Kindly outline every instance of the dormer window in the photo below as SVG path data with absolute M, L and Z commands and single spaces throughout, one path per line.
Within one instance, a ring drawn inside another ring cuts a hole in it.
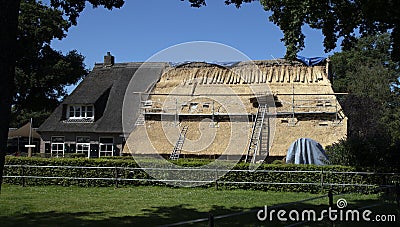
M 94 119 L 94 106 L 92 105 L 70 105 L 68 109 L 68 113 L 67 118 L 70 119 Z

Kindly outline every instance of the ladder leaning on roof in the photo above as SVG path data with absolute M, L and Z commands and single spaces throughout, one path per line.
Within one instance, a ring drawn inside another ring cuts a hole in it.
M 262 129 L 264 122 L 265 117 L 267 110 L 267 104 L 261 104 L 263 105 L 259 105 L 254 123 L 252 130 L 251 137 L 249 145 L 247 154 L 245 160 L 245 162 L 250 162 L 255 163 L 256 159 L 257 152 L 259 148 L 260 144 L 260 140 L 262 133 Z
M 188 128 L 188 126 L 184 126 L 180 133 L 179 137 L 170 156 L 170 160 L 178 160 L 180 156 L 180 152 L 181 153 L 185 138 Z

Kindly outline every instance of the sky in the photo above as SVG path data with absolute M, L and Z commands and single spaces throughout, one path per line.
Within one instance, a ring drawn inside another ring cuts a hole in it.
M 89 69 L 93 68 L 94 64 L 103 62 L 103 57 L 108 51 L 115 56 L 116 62 L 126 62 L 145 61 L 158 52 L 175 45 L 187 42 L 200 41 L 207 41 L 220 43 L 234 48 L 246 55 L 253 60 L 281 58 L 285 55 L 285 46 L 281 41 L 283 34 L 278 27 L 268 20 L 270 14 L 264 10 L 259 2 L 245 4 L 239 9 L 232 5 L 226 6 L 223 0 L 207 0 L 207 7 L 197 8 L 192 8 L 187 1 L 173 0 L 127 0 L 122 8 L 110 11 L 101 7 L 93 9 L 89 3 L 78 19 L 78 25 L 71 28 L 63 40 L 53 40 L 52 47 L 65 53 L 75 49 L 86 57 L 85 64 Z M 327 56 L 334 53 L 325 53 L 323 46 L 323 37 L 320 30 L 311 29 L 305 26 L 303 30 L 306 36 L 305 42 L 306 48 L 298 54 L 308 57 Z

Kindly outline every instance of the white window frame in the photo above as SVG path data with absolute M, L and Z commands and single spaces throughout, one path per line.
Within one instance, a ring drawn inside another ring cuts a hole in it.
M 106 154 L 111 154 L 112 157 L 114 153 L 114 138 L 112 137 L 99 137 L 99 157 L 104 157 L 102 156 L 107 157 L 108 155 Z M 112 139 L 113 141 L 113 143 L 100 143 L 101 139 Z M 102 146 L 106 146 L 106 150 L 102 150 Z M 111 151 L 107 149 L 108 146 L 111 146 Z M 102 155 L 103 154 L 105 155 Z
M 76 153 L 80 153 L 85 154 L 87 152 L 87 156 L 89 159 L 90 155 L 90 137 L 88 136 L 77 136 L 76 139 Z M 78 142 L 78 138 L 80 137 L 89 138 L 89 142 L 83 142 L 85 143 Z M 85 149 L 79 149 L 79 146 L 86 147 L 87 147 L 87 151 L 83 150 Z
M 50 146 L 51 150 L 51 156 L 54 156 L 55 153 L 55 157 L 59 158 L 59 154 L 62 150 L 62 157 L 64 157 L 65 153 L 65 137 L 63 136 L 52 136 L 51 138 L 51 142 Z M 60 143 L 62 142 L 53 142 L 53 138 L 56 137 L 64 138 L 63 139 L 64 142 Z M 57 146 L 56 147 L 56 149 L 53 149 L 53 145 Z M 60 144 L 62 147 L 62 149 L 59 149 Z
M 67 118 L 70 119 L 94 119 L 94 105 L 69 105 L 67 111 Z M 90 111 L 92 116 L 88 117 L 88 107 L 91 107 L 92 111 Z M 79 117 L 76 116 L 76 113 L 79 112 Z M 72 107 L 72 112 L 71 110 Z

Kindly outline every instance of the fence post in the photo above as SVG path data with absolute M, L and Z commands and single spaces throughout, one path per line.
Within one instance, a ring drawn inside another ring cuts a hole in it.
M 115 187 L 118 188 L 118 167 L 115 167 Z
M 333 195 L 332 190 L 331 188 L 328 192 L 329 203 L 329 207 L 333 208 Z
M 396 182 L 395 188 L 396 194 L 396 198 L 397 206 L 400 207 L 400 187 L 399 182 Z
M 24 165 L 21 165 L 22 180 L 22 187 L 25 187 L 25 170 Z
M 215 189 L 218 190 L 218 171 L 219 170 L 215 169 Z
M 333 208 L 333 194 L 332 189 L 333 188 L 329 189 L 328 194 L 329 202 L 329 206 L 332 210 Z M 330 223 L 331 221 L 331 226 L 335 227 L 333 226 L 335 226 L 334 221 L 331 220 Z
M 321 185 L 321 191 L 323 191 L 324 182 L 323 175 L 323 170 L 322 168 L 320 173 L 321 175 L 320 179 Z
M 208 223 L 208 227 L 214 227 L 214 217 L 212 213 L 209 213 Z
M 387 195 L 389 193 L 390 189 L 388 186 L 387 174 L 386 176 L 384 173 L 383 178 L 383 183 L 384 191 Z

